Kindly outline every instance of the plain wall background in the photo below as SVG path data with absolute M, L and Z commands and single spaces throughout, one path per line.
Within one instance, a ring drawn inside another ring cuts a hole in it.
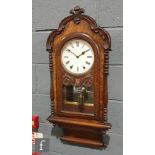
M 32 80 L 33 88 L 32 93 L 33 114 L 38 114 L 40 118 L 40 132 L 43 132 L 45 137 L 50 137 L 50 155 L 100 155 L 123 155 L 123 90 L 123 53 L 122 49 L 123 43 L 123 27 L 122 14 L 123 4 L 122 0 L 33 0 L 33 28 L 32 37 L 33 41 L 32 58 L 32 67 L 33 75 Z M 105 27 L 110 34 L 112 39 L 112 50 L 110 53 L 109 78 L 108 76 L 109 84 L 108 90 L 109 94 L 109 105 L 108 120 L 112 125 L 112 129 L 107 133 L 110 137 L 110 143 L 108 147 L 104 150 L 93 149 L 74 145 L 64 144 L 58 139 L 57 135 L 62 131 L 58 128 L 54 129 L 52 125 L 47 122 L 46 119 L 50 114 L 50 100 L 49 95 L 50 77 L 48 65 L 48 52 L 46 52 L 46 48 L 45 44 L 48 36 L 51 31 L 48 29 L 56 29 L 60 21 L 65 17 L 69 15 L 69 10 L 75 8 L 73 7 L 77 5 L 85 9 L 85 14 L 93 17 L 101 27 Z

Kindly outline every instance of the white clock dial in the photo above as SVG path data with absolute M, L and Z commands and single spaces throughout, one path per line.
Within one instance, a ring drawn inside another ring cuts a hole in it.
M 61 54 L 61 59 L 62 65 L 66 71 L 67 71 L 73 74 L 83 74 L 90 70 L 93 65 L 94 61 L 94 52 L 91 46 L 87 41 L 80 39 L 72 39 L 65 43 L 62 49 Z

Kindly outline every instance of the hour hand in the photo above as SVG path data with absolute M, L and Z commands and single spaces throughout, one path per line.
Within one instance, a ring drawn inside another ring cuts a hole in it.
M 87 50 L 82 52 L 78 57 L 81 57 L 79 56 L 83 55 L 91 49 L 89 49 Z

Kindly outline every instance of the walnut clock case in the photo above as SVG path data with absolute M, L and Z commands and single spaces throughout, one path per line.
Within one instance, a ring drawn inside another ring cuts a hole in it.
M 61 140 L 72 143 L 76 143 L 93 147 L 106 147 L 106 145 L 103 138 L 107 130 L 111 128 L 111 124 L 107 123 L 107 113 L 108 97 L 107 82 L 109 59 L 109 52 L 111 49 L 111 39 L 109 33 L 100 27 L 98 27 L 94 19 L 88 16 L 83 14 L 85 10 L 77 6 L 72 10 L 70 11 L 71 15 L 62 20 L 59 25 L 59 28 L 53 31 L 49 36 L 47 40 L 47 50 L 49 53 L 49 64 L 51 79 L 50 89 L 51 107 L 51 114 L 48 118 L 48 121 L 56 125 L 57 125 L 63 129 L 63 135 L 61 138 Z

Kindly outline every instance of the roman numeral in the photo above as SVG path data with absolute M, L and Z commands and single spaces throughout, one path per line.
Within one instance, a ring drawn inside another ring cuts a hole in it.
M 66 64 L 69 64 L 70 62 L 71 61 L 67 61 Z
M 89 65 L 90 65 L 90 62 L 86 61 L 85 63 Z
M 79 41 L 76 41 L 76 45 L 78 48 L 79 44 Z
M 79 71 L 79 67 L 77 67 L 77 71 Z
M 83 66 L 83 70 L 84 69 L 87 67 Z
M 68 58 L 68 56 L 64 56 L 64 58 Z
M 73 48 L 75 47 L 73 45 L 72 42 L 70 46 Z
M 92 56 L 87 56 L 87 58 L 92 58 Z
M 69 52 L 70 52 L 70 49 L 65 50 Z
M 82 47 L 82 49 L 85 45 L 85 42 Z
M 70 66 L 70 69 L 74 68 L 73 67 L 73 66 L 74 65 Z

